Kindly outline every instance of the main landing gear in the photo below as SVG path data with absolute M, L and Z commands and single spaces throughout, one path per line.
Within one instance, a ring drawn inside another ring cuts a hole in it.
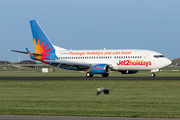
M 93 77 L 93 74 L 91 72 L 87 72 L 86 75 L 88 77 Z
M 102 73 L 102 77 L 108 77 L 110 75 L 107 73 L 103 74 Z
M 91 72 L 87 72 L 86 75 L 88 77 L 93 77 L 93 74 Z M 106 73 L 102 74 L 102 77 L 108 77 L 109 75 L 109 73 Z

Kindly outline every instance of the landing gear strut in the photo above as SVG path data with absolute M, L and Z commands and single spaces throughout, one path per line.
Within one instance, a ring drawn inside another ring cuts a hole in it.
M 87 72 L 86 75 L 88 77 L 93 77 L 93 74 L 91 72 Z
M 155 77 L 155 73 L 151 73 L 151 77 Z

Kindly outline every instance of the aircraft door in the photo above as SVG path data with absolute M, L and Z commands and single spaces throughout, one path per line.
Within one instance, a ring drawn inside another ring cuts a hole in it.
M 143 57 L 143 61 L 148 61 L 148 53 L 144 53 Z

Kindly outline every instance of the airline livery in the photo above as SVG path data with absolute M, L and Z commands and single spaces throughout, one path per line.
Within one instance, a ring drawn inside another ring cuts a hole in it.
M 86 76 L 89 77 L 93 77 L 94 74 L 102 74 L 102 77 L 108 77 L 110 72 L 113 71 L 118 71 L 122 73 L 123 74 L 133 74 L 138 72 L 139 71 L 147 71 L 147 70 L 151 71 L 151 76 L 155 78 L 155 72 L 159 72 L 162 68 L 169 66 L 171 64 L 171 60 L 165 57 L 161 54 L 157 52 L 148 50 L 126 49 L 116 49 L 106 50 L 104 47 L 104 50 L 69 50 L 53 45 L 40 26 L 36 20 L 30 20 L 30 24 L 31 28 L 36 52 L 31 53 L 29 49 L 26 48 L 27 52 L 24 52 L 15 50 L 11 50 L 11 51 L 23 53 L 28 54 L 32 60 L 37 60 L 42 62 L 56 67 L 65 69 L 72 70 L 86 71 Z

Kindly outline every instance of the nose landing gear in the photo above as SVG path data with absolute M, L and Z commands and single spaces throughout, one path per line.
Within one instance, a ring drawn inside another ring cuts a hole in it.
M 151 77 L 155 77 L 156 76 L 155 73 L 151 73 Z
M 160 72 L 162 70 L 158 69 L 153 69 L 155 70 L 151 70 L 151 77 L 155 77 L 156 76 L 154 72 Z

